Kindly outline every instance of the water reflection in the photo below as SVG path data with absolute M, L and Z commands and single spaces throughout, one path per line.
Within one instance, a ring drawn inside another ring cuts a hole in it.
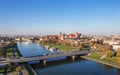
M 37 56 L 41 55 L 50 54 L 58 53 L 58 51 L 50 52 L 52 51 L 47 50 L 43 47 L 36 43 L 28 42 L 18 42 L 18 47 L 20 51 L 24 58 L 25 57 Z
M 82 59 L 78 59 L 74 61 L 71 59 L 68 59 L 66 60 L 57 61 L 49 62 L 45 65 L 43 64 L 36 64 L 31 66 L 34 68 L 38 75 L 119 75 L 119 73 L 118 73 L 120 70 L 120 69 L 119 69 L 112 67 L 101 64 L 93 61 Z
M 117 68 L 117 74 L 120 75 L 120 69 Z
M 39 64 L 33 64 L 32 66 L 37 69 L 41 69 L 55 66 L 68 64 L 69 63 L 73 63 L 79 61 L 85 61 L 85 59 L 78 59 L 74 60 L 70 59 L 66 59 L 62 60 L 53 61 L 49 61 L 44 65 L 43 63 Z

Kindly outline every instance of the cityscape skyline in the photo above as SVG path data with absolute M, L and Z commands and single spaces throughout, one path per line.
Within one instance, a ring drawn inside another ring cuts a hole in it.
M 79 32 L 85 34 L 120 34 L 119 27 L 120 29 L 120 4 L 119 6 L 120 2 L 119 0 L 10 0 L 12 1 L 6 0 L 1 0 L 0 3 L 0 27 L 0 34 L 57 34 L 60 32 L 66 33 L 70 33 Z

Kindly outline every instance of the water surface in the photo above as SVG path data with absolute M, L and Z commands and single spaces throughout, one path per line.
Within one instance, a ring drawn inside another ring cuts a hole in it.
M 69 59 L 68 61 L 68 59 L 66 60 L 55 62 L 56 61 L 52 62 L 47 62 L 47 63 L 46 65 L 42 64 L 39 64 L 33 65 L 33 67 L 37 73 L 39 75 L 120 75 L 120 69 L 106 65 L 95 62 L 90 60 L 80 59 L 79 59 L 75 61 Z
M 120 69 L 113 67 L 102 64 L 89 60 L 87 60 L 79 58 L 79 59 L 73 61 L 72 59 L 69 59 L 56 61 L 49 62 L 51 61 L 47 61 L 47 64 L 45 65 L 41 63 L 40 62 L 39 60 L 37 65 L 37 63 L 32 65 L 32 66 L 38 75 L 120 75 Z M 22 42 L 23 43 L 18 43 L 18 47 L 20 51 L 24 57 L 28 57 L 40 55 L 49 54 L 53 54 L 56 52 L 51 52 L 38 44 L 34 43 Z M 61 59 L 65 59 L 64 57 Z M 56 57 L 55 59 L 57 60 Z

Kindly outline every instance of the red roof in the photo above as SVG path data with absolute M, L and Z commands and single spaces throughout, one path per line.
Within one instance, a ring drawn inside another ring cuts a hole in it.
M 74 34 L 70 34 L 67 36 L 72 36 L 73 37 L 77 35 Z

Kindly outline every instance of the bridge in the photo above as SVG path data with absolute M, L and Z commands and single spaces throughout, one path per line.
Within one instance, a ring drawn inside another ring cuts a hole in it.
M 53 58 L 66 57 L 72 57 L 70 58 L 75 59 L 76 56 L 79 56 L 88 54 L 93 52 L 97 52 L 97 50 L 92 50 L 88 51 L 82 51 L 68 52 L 63 53 L 53 54 L 45 55 L 41 56 L 27 57 L 13 58 L 5 62 L 0 64 L 0 66 L 6 65 L 10 62 L 15 63 L 23 63 L 33 61 L 35 61 L 40 60 L 38 61 L 42 60 L 45 64 L 46 62 L 46 60 L 49 59 Z

